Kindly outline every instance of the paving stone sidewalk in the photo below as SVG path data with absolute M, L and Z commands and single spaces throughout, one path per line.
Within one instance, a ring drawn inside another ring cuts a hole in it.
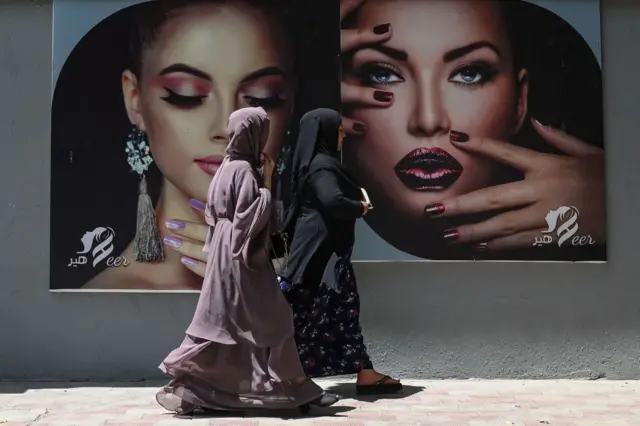
M 392 397 L 356 397 L 352 382 L 319 380 L 323 387 L 340 393 L 344 397 L 336 406 L 324 409 L 315 409 L 305 418 L 259 417 L 201 417 L 190 419 L 179 419 L 164 411 L 153 399 L 158 383 L 94 384 L 70 383 L 0 383 L 0 426 L 34 425 L 39 426 L 149 426 L 250 425 L 254 426 L 277 425 L 349 425 L 354 426 L 413 425 L 474 426 L 500 425 L 555 426 L 584 425 L 603 426 L 623 425 L 640 426 L 640 381 L 582 381 L 572 380 L 550 381 L 521 381 L 459 380 L 427 381 L 405 380 L 405 393 Z

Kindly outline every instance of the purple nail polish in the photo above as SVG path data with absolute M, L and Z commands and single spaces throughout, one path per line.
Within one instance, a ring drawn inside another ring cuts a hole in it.
M 185 222 L 178 220 L 169 220 L 165 222 L 166 226 L 169 230 L 184 230 L 185 228 Z
M 205 209 L 205 204 L 200 201 L 195 199 L 191 199 L 189 202 L 189 204 L 192 208 L 197 210 L 204 211 Z
M 182 258 L 181 256 L 181 263 L 186 266 L 189 267 L 194 267 L 198 265 L 198 263 L 196 260 L 189 257 L 187 257 L 183 256 Z
M 169 246 L 177 249 L 181 248 L 183 241 L 182 239 L 176 237 L 170 236 L 168 236 L 164 238 L 164 243 Z

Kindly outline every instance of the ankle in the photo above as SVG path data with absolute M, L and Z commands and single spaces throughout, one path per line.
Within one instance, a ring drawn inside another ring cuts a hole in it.
M 304 376 L 305 377 L 299 377 L 292 379 L 289 380 L 289 383 L 294 384 L 292 385 L 298 386 L 302 385 L 308 381 L 309 380 L 308 377 Z
M 374 376 L 378 374 L 375 370 L 371 369 L 363 369 L 358 372 L 358 377 L 370 377 Z

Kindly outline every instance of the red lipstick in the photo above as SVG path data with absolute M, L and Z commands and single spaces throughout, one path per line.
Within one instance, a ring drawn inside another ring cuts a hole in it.
M 446 151 L 440 148 L 419 148 L 412 151 L 400 160 L 394 168 L 396 174 L 403 184 L 410 189 L 421 192 L 434 191 L 442 191 L 447 189 L 455 183 L 462 174 L 463 168 L 461 164 L 452 156 Z
M 208 156 L 210 157 L 200 158 L 194 161 L 198 166 L 202 170 L 206 173 L 212 176 L 216 173 L 225 158 L 222 156 Z

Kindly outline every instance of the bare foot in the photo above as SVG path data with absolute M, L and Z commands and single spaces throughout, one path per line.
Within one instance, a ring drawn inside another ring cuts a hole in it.
M 378 383 L 378 382 L 386 377 L 385 375 L 376 371 L 372 369 L 362 369 L 358 374 L 356 385 L 373 385 Z M 401 381 L 391 378 L 389 378 L 381 384 L 397 384 Z
M 303 377 L 299 377 L 291 381 L 296 385 L 302 385 L 306 383 L 309 379 L 307 376 L 301 376 Z

